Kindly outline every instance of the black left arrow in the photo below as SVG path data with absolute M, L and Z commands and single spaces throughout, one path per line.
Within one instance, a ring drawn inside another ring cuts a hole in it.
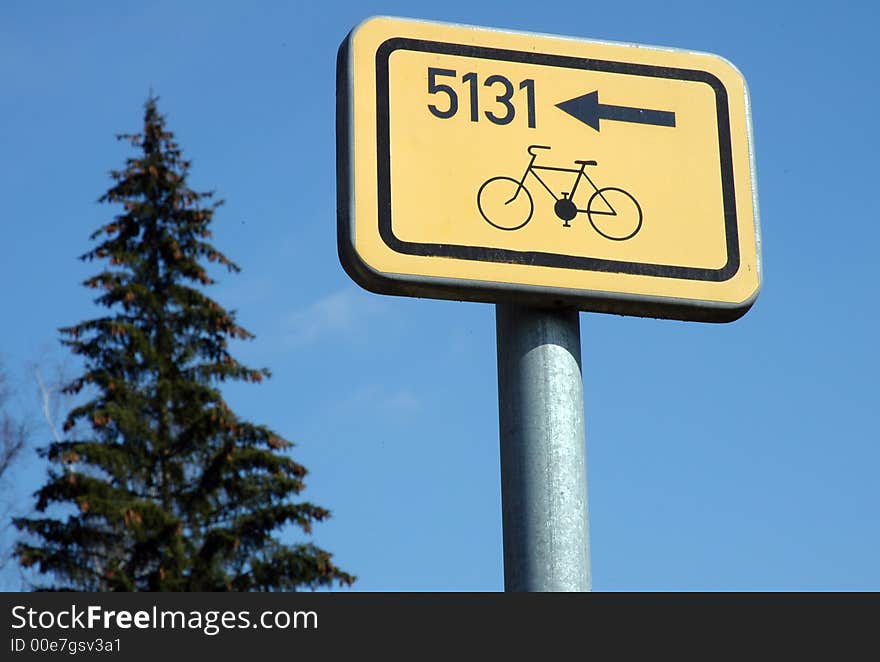
M 587 94 L 559 103 L 557 107 L 598 131 L 600 130 L 600 120 L 610 120 L 669 127 L 675 127 L 675 112 L 601 104 L 598 99 L 598 91 L 594 91 Z

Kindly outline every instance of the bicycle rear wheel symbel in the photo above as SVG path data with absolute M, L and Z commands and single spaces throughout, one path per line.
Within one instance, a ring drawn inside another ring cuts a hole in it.
M 529 192 L 518 180 L 504 176 L 489 178 L 478 190 L 477 199 L 478 209 L 485 220 L 492 226 L 502 230 L 510 231 L 520 229 L 528 223 L 532 216 L 534 209 L 533 201 Z
M 642 210 L 635 198 L 625 190 L 615 187 L 605 187 L 597 190 L 590 198 L 587 207 L 587 214 L 590 224 L 602 236 L 613 241 L 621 241 L 629 239 L 636 235 L 641 228 L 643 219 Z

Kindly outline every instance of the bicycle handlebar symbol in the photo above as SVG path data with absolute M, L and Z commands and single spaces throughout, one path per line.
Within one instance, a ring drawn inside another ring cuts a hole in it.
M 630 193 L 618 187 L 598 187 L 586 173 L 586 166 L 596 166 L 597 162 L 593 160 L 578 160 L 574 162 L 580 168 L 570 168 L 534 165 L 538 154 L 533 150 L 548 150 L 552 147 L 541 145 L 531 145 L 526 149 L 531 156 L 528 166 L 520 179 L 504 176 L 493 177 L 484 182 L 477 193 L 477 202 L 480 213 L 489 224 L 501 230 L 513 231 L 522 228 L 531 220 L 534 210 L 533 197 L 524 184 L 530 173 L 555 200 L 554 212 L 563 222 L 563 227 L 571 227 L 570 222 L 579 213 L 585 214 L 594 230 L 609 240 L 622 241 L 632 238 L 641 230 L 643 217 L 640 205 Z M 540 176 L 539 171 L 569 172 L 575 175 L 571 190 L 557 196 Z M 584 209 L 578 208 L 574 202 L 574 197 L 581 179 L 585 179 L 594 189 Z

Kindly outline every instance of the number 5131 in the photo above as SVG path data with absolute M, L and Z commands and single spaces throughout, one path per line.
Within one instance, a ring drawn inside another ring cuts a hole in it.
M 493 109 L 483 111 L 482 115 L 495 125 L 506 125 L 513 121 L 516 115 L 516 107 L 514 101 L 516 90 L 513 83 L 505 76 L 494 74 L 487 77 L 483 82 L 483 87 L 501 91 L 496 95 Z M 454 87 L 446 82 L 438 82 L 438 79 L 451 78 L 458 82 L 458 75 L 455 70 L 430 67 L 428 71 L 428 94 L 444 94 L 447 99 L 443 109 L 437 104 L 428 104 L 429 111 L 437 118 L 446 119 L 454 117 L 459 110 L 459 96 Z M 481 118 L 479 102 L 479 85 L 478 74 L 470 72 L 461 76 L 461 82 L 467 84 L 467 89 L 471 122 L 478 122 Z M 533 79 L 526 79 L 518 83 L 518 90 L 525 90 L 528 127 L 535 128 L 535 84 Z

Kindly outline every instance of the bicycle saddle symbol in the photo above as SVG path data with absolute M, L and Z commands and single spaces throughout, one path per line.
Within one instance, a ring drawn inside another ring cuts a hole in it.
M 550 150 L 550 146 L 532 145 L 526 148 L 531 157 L 524 173 L 520 179 L 506 176 L 493 177 L 484 182 L 477 193 L 477 202 L 480 213 L 489 224 L 499 229 L 510 231 L 522 228 L 531 220 L 534 210 L 533 197 L 524 183 L 530 174 L 538 181 L 554 200 L 554 212 L 563 222 L 563 227 L 571 227 L 570 222 L 580 213 L 585 214 L 591 225 L 601 236 L 613 241 L 622 241 L 634 237 L 642 227 L 643 216 L 640 205 L 630 193 L 618 187 L 598 187 L 586 172 L 586 166 L 596 166 L 597 162 L 593 160 L 574 160 L 578 168 L 570 168 L 540 165 L 534 165 L 538 155 L 535 150 Z M 565 172 L 574 174 L 574 181 L 569 191 L 557 196 L 540 175 L 541 171 Z M 578 208 L 573 200 L 582 178 L 592 186 L 593 190 L 584 209 Z

